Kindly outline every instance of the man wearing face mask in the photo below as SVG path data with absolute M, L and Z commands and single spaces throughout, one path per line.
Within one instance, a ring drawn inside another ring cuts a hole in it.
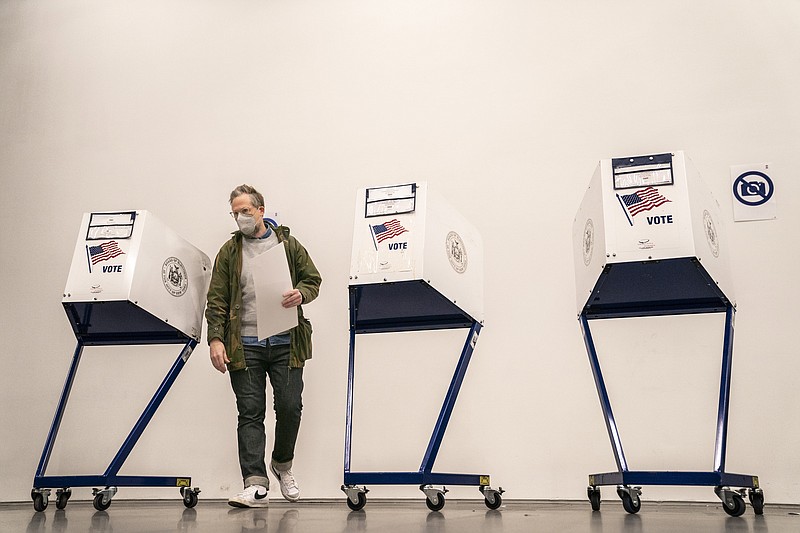
M 207 300 L 208 339 L 212 365 L 221 373 L 228 371 L 238 410 L 237 432 L 239 459 L 245 489 L 228 500 L 233 507 L 266 507 L 269 484 L 267 468 L 278 481 L 283 497 L 290 501 L 298 501 L 300 494 L 292 469 L 295 445 L 301 418 L 303 384 L 302 375 L 305 361 L 311 357 L 311 324 L 303 315 L 301 304 L 310 302 L 317 297 L 321 281 L 320 275 L 306 250 L 284 225 L 276 227 L 264 220 L 264 200 L 262 195 L 249 185 L 240 185 L 231 192 L 229 202 L 239 229 L 221 248 L 215 260 Z M 282 307 L 297 309 L 299 325 L 286 332 L 264 339 L 258 339 L 256 301 L 252 272 L 253 258 L 282 243 L 285 247 L 293 288 L 282 295 Z M 267 376 L 273 389 L 273 403 L 276 416 L 274 443 L 269 466 L 265 460 L 266 444 L 265 425 Z

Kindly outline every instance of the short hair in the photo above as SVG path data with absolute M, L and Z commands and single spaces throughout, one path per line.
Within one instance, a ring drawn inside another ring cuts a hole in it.
M 232 204 L 233 200 L 239 196 L 246 194 L 250 196 L 251 204 L 256 208 L 265 206 L 263 195 L 250 185 L 243 184 L 236 187 L 230 194 L 229 203 Z

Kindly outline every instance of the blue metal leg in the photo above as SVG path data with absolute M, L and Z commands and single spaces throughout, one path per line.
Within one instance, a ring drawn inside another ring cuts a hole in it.
M 164 379 L 114 458 L 109 465 L 104 475 L 108 477 L 115 477 L 122 466 L 171 387 L 197 343 L 195 339 L 190 339 L 184 346 L 172 367 Z
M 623 449 L 610 402 L 603 378 L 597 354 L 592 337 L 588 321 L 584 313 L 580 315 L 580 323 L 598 394 L 606 423 L 607 430 L 614 454 L 616 463 L 619 471 L 624 472 L 628 470 L 628 468 Z
M 714 468 L 716 472 L 723 472 L 725 468 L 730 392 L 732 369 L 733 339 L 734 329 L 735 309 L 729 304 L 726 310 L 725 326 L 719 402 L 714 457 Z
M 352 429 L 353 394 L 354 384 L 355 350 L 355 343 L 356 339 L 355 332 L 355 327 L 351 325 L 350 332 L 349 355 L 347 388 L 346 411 L 346 421 L 344 467 L 345 474 L 350 473 L 351 455 Z
M 64 413 L 71 391 L 84 346 L 79 339 L 77 344 L 72 360 L 63 388 L 61 396 L 47 438 L 35 476 L 37 478 L 43 476 L 47 468 L 49 461 L 63 417 Z M 39 487 L 34 484 L 35 489 Z
M 482 326 L 475 320 L 468 334 L 458 363 L 429 443 L 420 467 L 420 472 L 429 473 L 431 472 L 437 455 L 461 386 Z

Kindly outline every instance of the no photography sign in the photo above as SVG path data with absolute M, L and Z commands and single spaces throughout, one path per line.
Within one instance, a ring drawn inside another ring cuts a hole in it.
M 774 177 L 771 173 L 769 163 L 741 165 L 732 166 L 730 171 L 731 179 L 731 191 L 733 198 L 734 221 L 768 220 L 777 218 L 776 187 Z

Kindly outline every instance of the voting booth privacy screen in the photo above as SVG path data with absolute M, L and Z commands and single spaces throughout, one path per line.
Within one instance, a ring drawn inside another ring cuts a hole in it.
M 200 338 L 206 294 L 211 274 L 211 262 L 204 253 L 180 237 L 148 211 L 135 211 L 87 213 L 83 216 L 64 293 L 63 302 L 69 313 L 78 313 L 70 318 L 77 335 L 101 336 L 105 334 L 122 336 L 153 333 L 155 338 L 185 335 L 196 340 Z
M 725 237 L 719 206 L 692 163 L 680 150 L 673 153 L 606 159 L 598 164 L 574 221 L 573 242 L 578 313 L 589 311 L 611 312 L 617 306 L 620 316 L 625 316 L 625 307 L 633 302 L 624 302 L 615 296 L 624 293 L 624 299 L 631 299 L 631 292 L 642 293 L 665 308 L 684 299 L 695 300 L 703 306 L 701 300 L 735 301 L 728 263 L 728 243 Z M 653 268 L 640 268 L 645 262 Z
M 483 244 L 477 229 L 436 192 L 430 190 L 426 181 L 392 186 L 362 188 L 357 192 L 350 276 L 350 286 L 412 281 L 419 281 L 429 286 L 475 320 L 483 321 Z M 404 292 L 411 295 L 413 284 L 405 284 Z

